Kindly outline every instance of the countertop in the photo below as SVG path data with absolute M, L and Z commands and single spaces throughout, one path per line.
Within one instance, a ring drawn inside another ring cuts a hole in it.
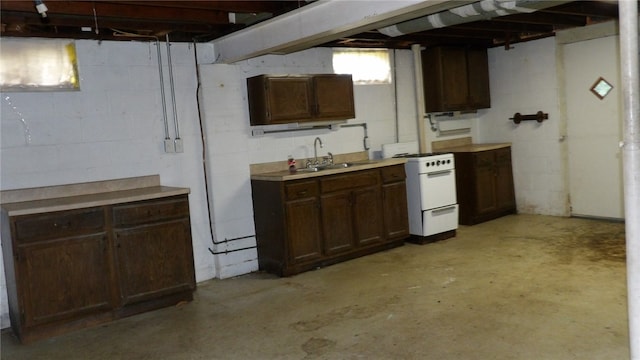
M 469 144 L 458 146 L 444 148 L 438 149 L 438 152 L 477 152 L 493 150 L 503 148 L 510 147 L 512 143 L 483 143 L 481 144 Z
M 254 174 L 251 175 L 251 180 L 276 181 L 285 181 L 319 177 L 329 175 L 345 173 L 362 170 L 372 169 L 406 163 L 407 159 L 403 158 L 390 158 L 392 159 L 369 160 L 354 161 L 352 166 L 345 168 L 326 169 L 314 172 L 306 171 L 299 171 L 292 173 L 287 170 L 269 172 Z
M 191 193 L 189 188 L 160 186 L 158 175 L 144 177 L 112 180 L 97 182 L 65 185 L 37 188 L 3 191 L 1 208 L 6 215 L 10 216 L 25 215 L 83 208 L 154 199 Z

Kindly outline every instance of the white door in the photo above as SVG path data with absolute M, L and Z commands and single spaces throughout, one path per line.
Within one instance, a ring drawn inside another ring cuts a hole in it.
M 620 91 L 619 58 L 618 36 L 612 36 L 564 45 L 564 63 L 566 82 L 567 129 L 570 203 L 572 215 L 620 219 L 624 218 L 623 181 L 622 176 L 622 155 L 619 144 L 622 139 L 622 121 Z M 589 90 L 599 77 L 603 77 L 614 86 L 612 90 L 602 101 Z

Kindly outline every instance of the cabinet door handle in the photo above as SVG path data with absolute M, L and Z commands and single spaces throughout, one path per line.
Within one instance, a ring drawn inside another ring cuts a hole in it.
M 303 191 L 301 191 L 297 192 L 298 197 L 299 196 L 303 196 L 307 194 L 307 191 L 305 190 Z
M 61 228 L 63 229 L 71 227 L 71 221 L 69 221 L 69 222 L 61 224 L 57 223 L 54 223 L 53 226 L 57 228 Z

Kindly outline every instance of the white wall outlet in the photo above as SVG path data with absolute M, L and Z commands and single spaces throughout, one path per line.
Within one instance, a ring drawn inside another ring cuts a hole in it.
M 175 153 L 175 145 L 173 140 L 169 139 L 165 139 L 164 142 L 164 147 L 165 153 Z
M 174 141 L 175 148 L 175 152 L 178 153 L 183 153 L 184 151 L 183 143 L 182 139 L 178 138 L 177 137 Z

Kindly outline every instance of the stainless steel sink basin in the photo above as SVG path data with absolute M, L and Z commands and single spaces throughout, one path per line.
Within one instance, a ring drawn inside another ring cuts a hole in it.
M 363 160 L 365 161 L 350 162 L 346 162 L 328 165 L 329 164 L 322 164 L 309 167 L 301 168 L 297 169 L 298 172 L 316 172 L 324 170 L 337 169 L 341 169 L 348 168 L 359 165 L 364 165 L 373 163 L 377 162 L 374 160 Z
M 346 168 L 350 167 L 354 165 L 354 163 L 348 163 L 343 163 L 329 165 L 325 164 L 326 165 L 317 165 L 310 167 L 302 168 L 296 170 L 299 172 L 316 172 L 324 170 L 333 169 L 339 169 Z
M 327 167 L 333 169 L 346 168 L 350 167 L 354 165 L 353 163 L 349 163 L 345 162 L 346 163 L 333 164 Z

